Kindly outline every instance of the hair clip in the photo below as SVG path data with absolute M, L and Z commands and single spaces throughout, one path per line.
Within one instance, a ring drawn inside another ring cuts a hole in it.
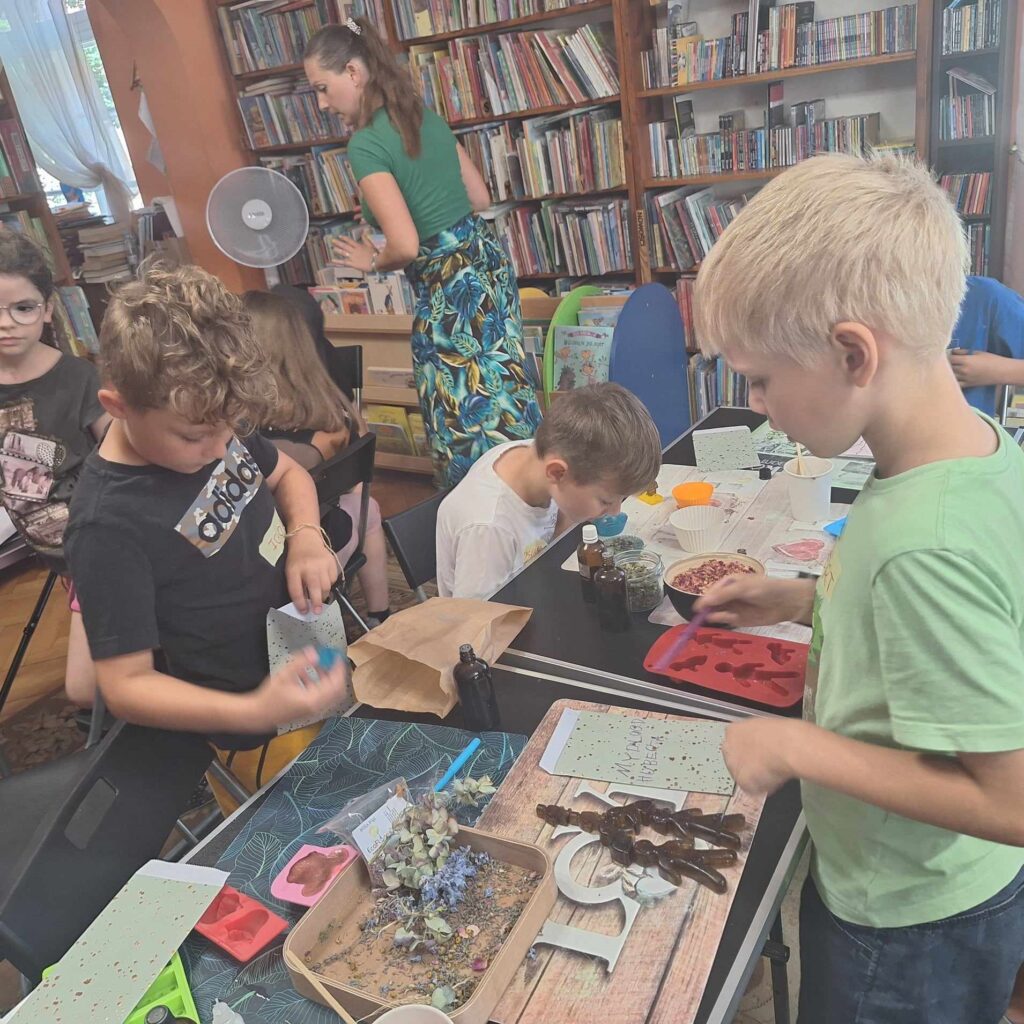
M 357 35 L 361 35 L 362 29 L 350 16 L 346 21 L 345 25 L 351 32 Z

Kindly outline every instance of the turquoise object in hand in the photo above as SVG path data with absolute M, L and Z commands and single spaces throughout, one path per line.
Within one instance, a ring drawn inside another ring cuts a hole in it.
M 625 512 L 614 515 L 604 515 L 594 520 L 594 524 L 597 530 L 599 537 L 612 537 L 621 533 L 625 528 L 628 516 Z
M 318 647 L 318 657 L 319 667 L 325 671 L 330 671 L 344 656 L 342 652 L 335 648 L 329 647 Z

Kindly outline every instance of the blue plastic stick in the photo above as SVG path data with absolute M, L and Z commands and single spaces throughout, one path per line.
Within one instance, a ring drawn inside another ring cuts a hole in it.
M 330 671 L 344 656 L 343 652 L 334 647 L 318 647 L 318 655 L 319 667 L 325 671 Z
M 440 792 L 449 784 L 458 772 L 467 762 L 481 744 L 481 739 L 478 737 L 472 740 L 468 745 L 455 759 L 448 770 L 434 788 L 434 792 Z

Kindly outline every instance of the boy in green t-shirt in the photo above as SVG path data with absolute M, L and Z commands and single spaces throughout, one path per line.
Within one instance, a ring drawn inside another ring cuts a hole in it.
M 701 344 L 749 378 L 751 406 L 818 456 L 835 457 L 863 435 L 874 453 L 878 469 L 856 502 L 820 582 L 726 579 L 699 603 L 724 625 L 753 625 L 794 619 L 814 625 L 803 721 L 763 717 L 730 726 L 722 749 L 738 785 L 750 793 L 772 792 L 790 779 L 799 778 L 814 854 L 801 908 L 801 1024 L 998 1024 L 1024 956 L 1024 530 L 1024 454 L 996 424 L 967 406 L 945 354 L 965 287 L 966 247 L 955 209 L 922 167 L 895 159 L 830 156 L 807 160 L 767 185 L 729 226 L 699 271 L 695 301 Z

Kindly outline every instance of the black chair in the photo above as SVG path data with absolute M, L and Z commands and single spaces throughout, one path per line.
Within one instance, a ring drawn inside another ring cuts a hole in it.
M 329 376 L 338 387 L 355 405 L 358 410 L 361 406 L 361 395 L 363 384 L 363 354 L 361 345 L 331 346 L 325 352 L 325 360 Z
M 361 502 L 357 544 L 354 552 L 344 567 L 344 579 L 333 588 L 334 595 L 349 611 L 366 633 L 370 629 L 347 598 L 347 591 L 353 576 L 367 563 L 363 548 L 365 538 L 370 491 L 373 476 L 376 436 L 370 431 L 310 472 L 316 486 L 322 525 L 328 521 L 328 517 L 342 495 L 361 485 Z
M 383 520 L 383 529 L 410 588 L 420 602 L 428 600 L 422 586 L 437 577 L 436 548 L 436 523 L 440 504 L 450 491 L 445 490 L 400 513 Z
M 118 723 L 112 727 L 98 745 L 18 774 L 0 783 L 0 957 L 8 959 L 30 982 L 38 981 L 44 968 L 57 962 L 132 874 L 148 860 L 157 857 L 214 754 L 203 737 Z

